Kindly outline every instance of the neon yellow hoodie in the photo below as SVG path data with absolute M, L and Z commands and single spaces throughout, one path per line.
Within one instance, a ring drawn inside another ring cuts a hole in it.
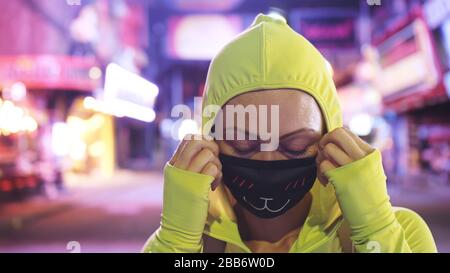
M 431 232 L 419 215 L 408 209 L 391 207 L 386 188 L 386 178 L 382 167 L 380 151 L 375 151 L 362 159 L 330 171 L 325 174 L 331 182 L 326 187 L 316 181 L 312 189 L 313 202 L 308 216 L 296 241 L 288 252 L 300 253 L 307 252 L 343 252 L 342 241 L 338 236 L 338 231 L 344 222 L 349 227 L 351 240 L 357 252 L 437 252 Z M 233 97 L 253 90 L 286 88 L 302 90 L 314 97 L 321 108 L 328 131 L 342 126 L 342 116 L 335 87 L 323 57 L 308 41 L 289 27 L 285 21 L 260 14 L 249 28 L 231 42 L 213 59 L 208 74 L 203 103 L 204 110 L 209 105 L 217 105 L 221 107 Z M 144 248 L 143 252 L 202 252 L 202 233 L 226 243 L 225 252 L 252 252 L 241 239 L 232 207 L 225 188 L 221 185 L 214 191 L 209 190 L 213 177 L 182 170 L 167 163 L 164 172 L 164 202 L 160 228 L 151 236 Z M 203 132 L 208 133 L 212 126 L 215 115 L 203 117 Z

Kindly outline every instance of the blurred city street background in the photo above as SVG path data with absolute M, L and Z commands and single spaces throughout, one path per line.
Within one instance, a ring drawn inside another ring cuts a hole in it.
M 126 252 L 135 253 L 140 251 L 148 237 L 159 225 L 162 200 L 162 175 L 158 172 L 149 172 L 137 173 L 124 171 L 119 173 L 112 179 L 105 180 L 88 177 L 72 177 L 67 180 L 74 183 L 63 196 L 51 202 L 43 197 L 36 197 L 25 202 L 16 202 L 7 204 L 1 208 L 0 229 L 0 252 L 55 252 L 68 253 L 73 250 L 70 246 L 70 242 L 79 242 L 81 252 Z M 391 187 L 389 190 L 393 205 L 407 207 L 418 212 L 430 226 L 438 246 L 438 250 L 442 252 L 450 252 L 450 219 L 449 215 L 450 207 L 450 192 L 448 188 L 435 189 Z
M 16 0 L 1 2 L 0 23 L 0 252 L 139 252 L 148 238 L 159 225 L 162 202 L 163 167 L 184 135 L 198 131 L 200 125 L 194 116 L 181 119 L 170 114 L 175 105 L 186 104 L 193 113 L 197 111 L 195 97 L 201 97 L 210 61 L 221 47 L 249 26 L 258 12 L 285 18 L 293 29 L 307 38 L 318 48 L 327 60 L 337 88 L 344 115 L 345 126 L 381 150 L 392 204 L 416 210 L 430 226 L 440 252 L 450 252 L 450 2 L 445 0 L 186 0 Z

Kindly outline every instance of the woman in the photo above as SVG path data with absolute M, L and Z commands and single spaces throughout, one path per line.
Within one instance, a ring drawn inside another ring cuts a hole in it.
M 161 226 L 150 238 L 144 248 L 144 252 L 436 252 L 434 240 L 425 222 L 413 211 L 391 206 L 386 189 L 386 178 L 383 171 L 380 152 L 343 127 L 341 113 L 334 84 L 323 57 L 308 41 L 294 31 L 282 20 L 259 14 L 251 27 L 226 46 L 214 59 L 209 70 L 203 103 L 204 109 L 214 104 L 227 111 L 227 106 L 248 106 L 279 105 L 279 117 L 276 123 L 258 116 L 258 126 L 278 126 L 279 136 L 276 149 L 260 149 L 265 142 L 249 121 L 233 127 L 219 126 L 225 131 L 229 130 L 234 137 L 240 132 L 247 134 L 246 140 L 220 139 L 183 140 L 164 171 L 164 200 Z M 203 118 L 203 132 L 216 136 L 219 118 L 214 114 Z

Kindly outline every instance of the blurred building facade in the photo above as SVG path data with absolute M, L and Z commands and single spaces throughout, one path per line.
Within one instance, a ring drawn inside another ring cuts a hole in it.
M 1 92 L 0 107 L 1 118 L 0 125 L 0 199 L 23 198 L 35 193 L 44 193 L 53 197 L 64 185 L 64 173 L 68 171 L 105 176 L 112 176 L 117 167 L 132 168 L 142 165 L 148 167 L 151 163 L 152 146 L 147 144 L 146 149 L 142 149 L 142 142 L 146 143 L 152 137 L 151 124 L 147 121 L 138 121 L 122 113 L 109 110 L 123 103 L 132 108 L 134 99 L 114 93 L 117 88 L 113 84 L 106 90 L 107 67 L 112 64 L 122 67 L 124 72 L 132 74 L 129 84 L 145 80 L 139 76 L 144 73 L 148 61 L 144 51 L 148 42 L 146 12 L 146 3 L 139 1 L 81 1 L 82 5 L 74 5 L 70 2 L 57 0 L 41 1 L 5 1 L 0 18 L 0 29 L 3 41 L 0 45 L 0 88 Z M 142 107 L 153 107 L 153 98 L 149 98 Z M 133 95 L 141 97 L 142 90 L 136 90 Z M 93 100 L 102 107 L 88 103 Z M 114 74 L 125 79 L 123 74 Z M 131 140 L 141 138 L 141 142 Z M 104 102 L 106 95 L 109 100 Z
M 449 67 L 448 62 L 450 54 L 449 47 L 449 6 L 447 1 L 438 1 L 434 0 L 421 2 L 395 1 L 379 10 L 373 16 L 373 26 L 379 26 L 373 34 L 373 43 L 377 50 L 378 65 L 375 80 L 375 85 L 382 97 L 383 109 L 383 116 L 390 126 L 392 138 L 392 145 L 386 152 L 387 156 L 393 159 L 389 170 L 400 183 L 407 184 L 419 184 L 419 186 L 448 185 L 450 181 L 450 155 L 448 151 L 450 146 L 450 107 L 448 77 Z
M 390 178 L 390 183 L 423 186 L 435 183 L 445 185 L 449 183 L 450 163 L 449 147 L 450 142 L 448 71 L 449 50 L 448 41 L 448 1 L 397 0 L 383 1 L 380 5 L 367 1 L 285 1 L 281 3 L 270 1 L 182 1 L 155 1 L 150 13 L 150 58 L 156 65 L 151 68 L 161 88 L 170 91 L 159 99 L 161 115 L 164 122 L 159 123 L 162 137 L 177 135 L 183 126 L 169 115 L 173 106 L 181 103 L 190 105 L 194 112 L 194 97 L 202 94 L 209 61 L 222 45 L 248 26 L 257 13 L 262 11 L 285 17 L 293 28 L 311 41 L 322 53 L 330 65 L 343 107 L 345 124 L 353 131 L 383 151 L 385 168 Z M 197 128 L 192 126 L 183 132 L 195 132 Z M 173 151 L 175 144 L 168 144 L 168 149 Z
M 375 1 L 341 0 L 270 1 L 252 0 L 155 0 L 151 1 L 129 0 L 93 0 L 71 1 L 49 0 L 5 1 L 0 18 L 0 31 L 4 42 L 0 43 L 0 118 L 0 159 L 1 169 L 0 190 L 7 195 L 27 189 L 49 188 L 49 192 L 62 187 L 65 172 L 112 176 L 117 168 L 138 170 L 161 169 L 184 134 L 198 131 L 200 125 L 194 116 L 199 110 L 197 98 L 202 95 L 210 61 L 223 45 L 249 26 L 259 12 L 285 17 L 294 30 L 305 36 L 321 51 L 328 62 L 339 92 L 346 126 L 383 151 L 385 168 L 392 183 L 407 184 L 413 181 L 436 181 L 441 184 L 449 184 L 450 140 L 449 96 L 450 84 L 450 5 L 445 0 L 406 0 L 384 1 L 378 6 Z M 171 111 L 179 104 L 188 106 L 192 115 L 182 118 Z

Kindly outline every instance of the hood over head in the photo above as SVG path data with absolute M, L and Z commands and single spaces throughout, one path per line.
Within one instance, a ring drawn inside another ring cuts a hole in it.
M 259 14 L 250 27 L 225 46 L 211 62 L 206 82 L 203 98 L 203 109 L 209 105 L 223 106 L 232 98 L 247 92 L 258 90 L 279 89 L 296 89 L 307 93 L 314 97 L 320 108 L 326 125 L 327 132 L 342 126 L 342 115 L 334 83 L 325 59 L 315 47 L 301 35 L 289 27 L 285 20 Z M 319 226 L 324 230 L 341 215 L 331 184 L 325 187 L 316 180 L 314 187 L 311 191 L 313 195 L 313 204 L 306 224 Z M 220 222 L 228 220 L 235 221 L 235 216 L 224 188 L 220 186 L 217 190 L 211 193 L 210 198 L 209 223 L 210 227 L 216 221 Z M 203 116 L 202 126 L 204 134 L 210 132 L 215 117 L 213 112 L 210 116 Z

